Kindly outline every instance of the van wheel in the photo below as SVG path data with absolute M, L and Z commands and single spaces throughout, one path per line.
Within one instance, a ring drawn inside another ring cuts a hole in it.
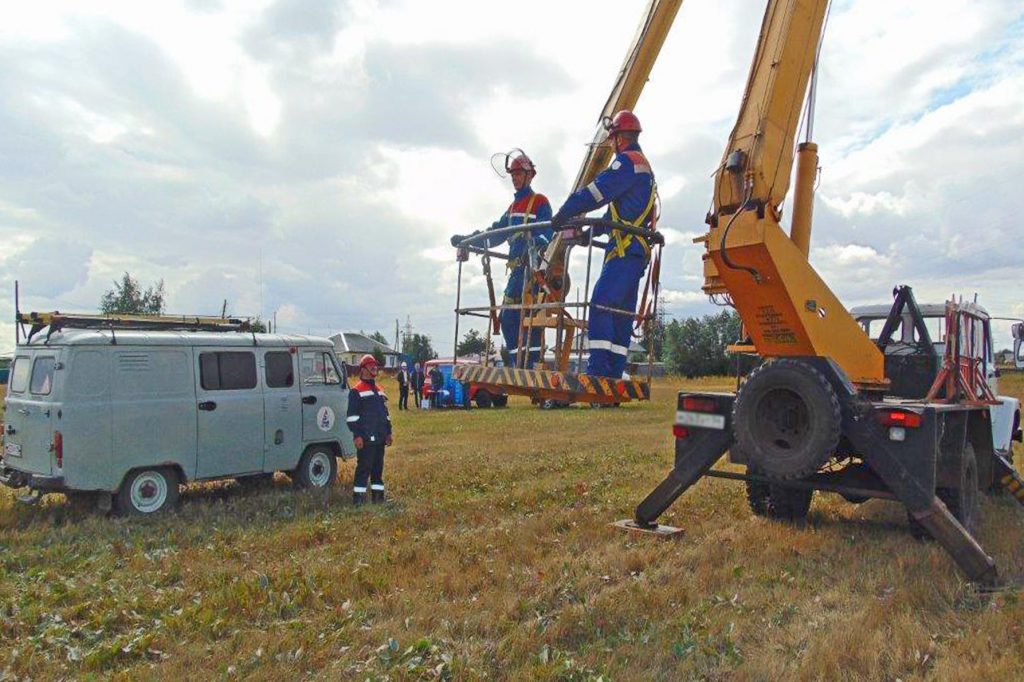
M 503 394 L 493 398 L 493 406 L 497 408 L 503 408 L 507 406 L 508 402 L 508 394 Z
M 490 408 L 492 405 L 492 396 L 488 391 L 480 389 L 476 394 L 475 401 L 478 408 Z
M 175 508 L 179 499 L 178 476 L 172 469 L 164 468 L 138 470 L 130 473 L 117 494 L 118 511 L 133 515 L 144 515 L 153 514 Z
M 297 467 L 294 472 L 293 479 L 297 487 L 305 489 L 325 489 L 335 484 L 337 477 L 337 460 L 333 452 L 325 446 L 315 446 L 308 449 L 303 455 Z

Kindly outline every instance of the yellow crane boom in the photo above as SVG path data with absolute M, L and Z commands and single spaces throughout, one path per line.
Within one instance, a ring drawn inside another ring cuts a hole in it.
M 883 357 L 807 260 L 817 147 L 808 141 L 802 145 L 793 236 L 787 235 L 780 228 L 781 206 L 789 190 L 795 138 L 819 47 L 829 0 L 769 0 L 739 114 L 716 176 L 713 207 L 705 237 L 704 292 L 713 295 L 726 295 L 738 311 L 758 353 L 765 357 L 824 357 L 832 359 L 854 383 L 869 387 L 885 385 Z

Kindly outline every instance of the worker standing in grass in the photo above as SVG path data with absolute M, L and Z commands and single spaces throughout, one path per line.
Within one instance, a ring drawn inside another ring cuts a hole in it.
M 392 428 L 385 395 L 375 383 L 379 368 L 377 360 L 371 355 L 366 354 L 359 362 L 359 382 L 349 393 L 347 424 L 353 435 L 357 454 L 357 461 L 353 491 L 353 504 L 358 505 L 365 504 L 368 483 L 373 503 L 383 503 L 385 499 L 385 490 L 383 478 L 385 447 L 393 444 Z
M 425 381 L 425 375 L 422 367 L 419 362 L 415 362 L 411 377 L 411 381 L 415 404 L 418 409 L 422 408 L 423 392 Z
M 408 404 L 410 377 L 407 364 L 404 360 L 402 361 L 396 377 L 399 387 L 399 401 L 398 410 L 408 410 Z
M 590 354 L 586 374 L 591 375 L 618 378 L 622 376 L 625 368 L 637 301 L 639 284 L 650 259 L 651 249 L 649 242 L 641 236 L 595 227 L 594 236 L 610 233 L 605 260 L 590 301 L 588 332 Z M 557 231 L 573 217 L 607 205 L 606 219 L 634 227 L 647 229 L 653 232 L 657 217 L 657 190 L 651 166 L 640 148 L 638 137 L 642 130 L 639 120 L 631 111 L 622 110 L 604 124 L 615 155 L 609 167 L 598 175 L 591 183 L 570 195 L 552 219 L 552 228 Z M 632 314 L 616 314 L 601 307 L 628 311 Z
M 516 155 L 509 154 L 506 161 L 506 170 L 511 178 L 514 190 L 514 200 L 503 215 L 491 225 L 488 231 L 529 223 L 551 220 L 552 211 L 548 199 L 532 189 L 531 184 L 536 174 L 536 168 L 531 159 L 519 149 Z M 520 305 L 530 283 L 525 281 L 528 259 L 544 249 L 553 234 L 550 228 L 535 232 L 488 237 L 487 246 L 494 246 L 509 241 L 509 258 L 507 265 L 509 276 L 504 293 L 502 306 Z M 543 340 L 543 328 L 533 328 L 528 336 L 521 333 L 522 310 L 517 309 L 502 309 L 500 316 L 500 325 L 503 338 L 512 366 L 519 366 L 521 359 L 524 367 L 530 368 L 539 359 Z M 537 295 L 537 288 L 534 284 L 530 290 L 531 295 Z

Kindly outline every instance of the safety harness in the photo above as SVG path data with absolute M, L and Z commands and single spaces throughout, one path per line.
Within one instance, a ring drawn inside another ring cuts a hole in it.
M 527 222 L 527 217 L 531 215 L 534 204 L 537 194 L 535 193 L 531 195 L 524 212 L 522 225 Z M 521 266 L 524 262 L 522 256 L 514 259 L 510 258 L 507 262 L 506 266 L 508 270 L 513 270 Z M 510 244 L 517 239 L 526 238 L 525 234 L 521 232 L 517 232 L 508 239 Z M 508 211 L 510 214 L 516 202 L 513 202 L 509 207 Z
M 657 215 L 653 215 L 657 201 L 657 183 L 652 179 L 652 184 L 648 202 L 641 214 L 634 221 L 624 220 L 620 214 L 616 202 L 612 201 L 609 205 L 609 211 L 613 221 L 637 228 L 642 228 L 649 215 L 652 219 L 650 224 L 646 229 L 652 232 L 656 229 Z M 632 234 L 624 234 L 621 230 L 613 229 L 611 234 L 613 241 L 613 248 L 609 249 L 605 262 L 617 257 L 622 258 L 635 237 L 643 249 L 647 259 L 651 257 L 651 248 L 647 239 L 641 236 Z

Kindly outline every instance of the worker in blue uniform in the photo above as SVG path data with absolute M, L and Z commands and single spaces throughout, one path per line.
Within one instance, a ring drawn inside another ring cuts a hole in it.
M 638 286 L 650 259 L 651 245 L 645 237 L 623 233 L 619 230 L 594 227 L 594 236 L 607 234 L 609 238 L 603 266 L 590 301 L 588 329 L 589 348 L 588 375 L 617 378 L 623 375 L 627 359 L 638 295 Z M 552 219 L 552 228 L 557 231 L 573 217 L 607 205 L 606 219 L 634 227 L 653 231 L 657 215 L 657 190 L 651 166 L 640 148 L 638 137 L 642 130 L 639 120 L 631 111 L 623 110 L 605 123 L 615 155 L 609 167 L 598 175 L 591 183 L 570 195 Z M 628 311 L 628 314 L 617 314 L 602 307 Z
M 536 168 L 531 159 L 524 153 L 519 153 L 512 158 L 506 169 L 511 178 L 515 192 L 513 202 L 501 217 L 491 225 L 488 231 L 530 223 L 550 220 L 553 214 L 547 197 L 532 190 L 531 184 L 536 174 Z M 487 246 L 495 246 L 509 241 L 509 259 L 507 265 L 509 275 L 503 298 L 503 306 L 522 304 L 524 292 L 536 296 L 538 290 L 535 284 L 525 281 L 529 257 L 541 251 L 550 241 L 552 234 L 550 228 L 529 233 L 516 233 L 509 235 L 498 235 L 487 239 Z M 540 359 L 544 330 L 540 327 L 534 327 L 529 334 L 521 333 L 522 312 L 517 309 L 502 309 L 500 316 L 501 331 L 512 366 L 532 367 Z
M 368 484 L 373 504 L 385 502 L 383 474 L 385 447 L 393 444 L 392 428 L 385 395 L 377 385 L 375 380 L 379 369 L 378 361 L 371 355 L 364 355 L 359 362 L 359 374 L 360 380 L 354 388 L 350 390 L 346 422 L 354 437 L 354 442 L 357 452 L 357 461 L 353 491 L 353 504 L 358 505 L 365 504 Z

